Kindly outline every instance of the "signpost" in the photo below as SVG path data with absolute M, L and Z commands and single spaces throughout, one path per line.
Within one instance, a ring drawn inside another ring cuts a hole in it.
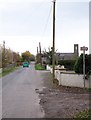
M 84 89 L 85 87 L 85 51 L 89 50 L 87 49 L 89 48 L 84 46 L 79 48 L 81 49 L 79 50 L 83 51 L 83 73 L 84 85 Z

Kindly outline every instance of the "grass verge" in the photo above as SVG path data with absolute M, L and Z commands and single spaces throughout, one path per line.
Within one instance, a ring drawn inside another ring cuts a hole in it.
M 85 110 L 77 114 L 74 118 L 90 118 L 91 120 L 91 109 L 86 109 L 88 110 Z
M 91 88 L 88 88 L 89 93 L 91 93 Z
M 45 67 L 40 65 L 41 64 L 36 64 L 35 66 L 35 70 L 45 70 Z
M 4 76 L 18 69 L 20 67 L 15 67 L 8 70 L 4 70 L 1 74 L 0 72 L 0 77 L 3 76 Z

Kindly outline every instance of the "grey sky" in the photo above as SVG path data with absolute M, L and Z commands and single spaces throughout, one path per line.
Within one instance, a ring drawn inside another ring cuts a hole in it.
M 30 0 L 14 0 L 13 2 L 9 0 L 8 2 L 4 0 L 5 1 L 1 1 L 0 6 L 0 18 L 1 16 L 0 25 L 0 39 L 1 43 L 4 39 L 6 41 L 6 45 L 12 49 L 16 51 L 22 52 L 26 50 L 29 50 L 31 53 L 36 54 L 36 49 L 38 45 L 38 44 L 40 41 L 42 45 L 42 49 L 46 48 L 47 50 L 50 45 L 51 48 L 52 44 L 52 4 L 51 0 L 47 0 L 47 2 L 44 1 L 46 0 L 38 0 L 33 2 Z M 89 2 L 86 0 L 85 0 L 78 2 L 68 2 L 65 0 L 66 2 L 61 2 L 61 0 L 57 0 L 56 5 L 56 50 L 57 48 L 59 52 L 73 52 L 73 44 L 78 43 L 80 47 L 84 45 L 89 46 Z

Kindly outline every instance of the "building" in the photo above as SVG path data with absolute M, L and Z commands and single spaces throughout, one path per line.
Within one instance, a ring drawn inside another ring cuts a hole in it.
M 79 55 L 79 48 L 78 44 L 74 44 L 74 52 L 72 53 L 56 53 L 56 55 L 55 59 L 58 60 L 73 60 L 77 59 L 77 58 Z

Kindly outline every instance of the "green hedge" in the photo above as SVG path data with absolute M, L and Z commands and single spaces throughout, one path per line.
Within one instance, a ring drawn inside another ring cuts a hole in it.
M 74 67 L 76 73 L 81 74 L 83 74 L 83 54 L 81 54 L 79 58 L 77 60 Z M 88 70 L 91 70 L 91 54 L 89 55 L 86 54 L 85 57 L 85 72 L 86 74 L 90 71 Z
M 65 65 L 63 66 L 69 70 L 74 70 L 74 67 L 76 60 L 62 60 L 58 61 L 59 66 L 60 65 Z
M 41 64 L 35 64 L 35 70 L 45 70 L 45 67 L 40 65 Z

